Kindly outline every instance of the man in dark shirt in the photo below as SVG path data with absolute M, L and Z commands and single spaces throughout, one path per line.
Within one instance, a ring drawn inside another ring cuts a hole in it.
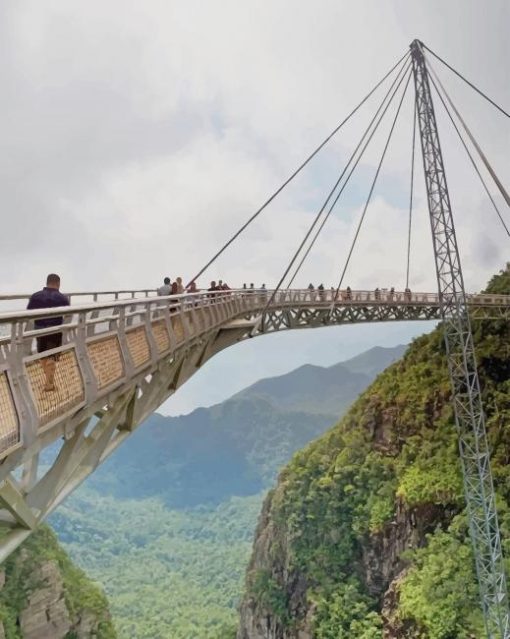
M 69 299 L 59 292 L 60 284 L 60 277 L 56 274 L 49 274 L 47 278 L 46 285 L 43 289 L 33 294 L 28 302 L 27 309 L 31 310 L 69 306 Z M 62 344 L 62 332 L 58 332 L 36 337 L 37 345 L 37 351 L 40 353 L 52 349 L 59 348 Z M 46 378 L 45 391 L 55 391 L 54 379 L 57 355 L 41 359 L 41 364 Z M 46 317 L 35 320 L 34 325 L 35 329 L 43 329 L 55 326 L 60 326 L 63 322 L 63 316 L 58 316 L 54 317 Z

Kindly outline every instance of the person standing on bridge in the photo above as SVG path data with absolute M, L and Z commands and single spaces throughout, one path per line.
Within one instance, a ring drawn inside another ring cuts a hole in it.
M 208 292 L 207 296 L 211 298 L 214 298 L 217 293 L 219 289 L 217 284 L 216 281 L 211 281 L 210 286 L 207 290 Z
M 177 294 L 183 294 L 185 291 L 184 286 L 182 281 L 182 277 L 178 277 L 176 278 L 177 290 Z
M 171 281 L 169 277 L 165 277 L 163 286 L 159 287 L 157 291 L 158 296 L 167 296 L 171 294 Z
M 61 307 L 70 305 L 69 299 L 59 291 L 60 287 L 60 279 L 59 275 L 52 273 L 47 276 L 46 285 L 43 289 L 33 294 L 30 298 L 27 307 L 28 310 L 32 310 Z M 41 359 L 41 363 L 45 377 L 45 382 L 44 391 L 50 392 L 55 390 L 54 378 L 58 354 Z M 36 338 L 38 353 L 59 348 L 62 344 L 62 332 L 58 332 L 40 336 Z M 52 317 L 36 319 L 34 323 L 35 329 L 45 329 L 63 324 L 63 316 L 56 317 Z

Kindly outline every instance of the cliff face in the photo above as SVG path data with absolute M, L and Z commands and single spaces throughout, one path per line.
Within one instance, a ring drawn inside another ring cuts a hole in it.
M 484 636 L 463 498 L 462 482 L 442 335 L 439 330 L 414 342 L 402 360 L 387 369 L 359 399 L 338 426 L 297 454 L 281 474 L 276 489 L 267 497 L 260 519 L 246 581 L 238 639 L 378 639 L 383 638 L 480 639 Z M 510 469 L 510 328 L 503 321 L 483 321 L 473 325 L 490 440 L 493 451 L 492 461 L 506 556 L 510 556 Z M 491 280 L 489 291 L 510 293 L 510 273 L 508 269 Z
M 0 639 L 116 639 L 116 634 L 111 622 L 105 595 L 86 576 L 82 571 L 74 566 L 59 545 L 55 536 L 48 527 L 42 526 L 31 538 L 0 567 Z

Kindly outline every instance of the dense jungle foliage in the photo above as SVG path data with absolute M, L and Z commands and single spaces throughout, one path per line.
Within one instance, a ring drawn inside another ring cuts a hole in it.
M 351 360 L 328 368 L 307 365 L 272 380 L 263 380 L 221 404 L 179 417 L 152 416 L 51 518 L 51 523 L 74 560 L 105 587 L 120 638 L 136 639 L 234 639 L 238 618 L 237 612 L 263 492 L 273 482 L 279 468 L 290 459 L 292 453 L 326 430 L 383 368 L 400 356 L 404 348 L 375 348 Z M 334 397 L 330 397 L 333 387 L 343 389 Z M 301 402 L 299 409 L 294 406 L 298 395 Z
M 167 509 L 161 500 L 154 498 L 126 500 L 121 501 L 112 497 L 101 497 L 91 490 L 81 490 L 79 496 L 60 508 L 51 522 L 58 531 L 61 542 L 87 574 L 101 582 L 107 593 L 119 637 L 134 639 L 229 639 L 234 637 L 237 624 L 237 607 L 242 590 L 245 568 L 251 551 L 253 531 L 262 501 L 262 494 L 250 497 L 234 497 L 218 506 L 205 506 L 179 511 Z
M 396 607 L 385 612 L 393 626 L 406 629 L 398 636 L 434 639 L 463 639 L 484 637 L 463 496 L 462 481 L 443 338 L 440 328 L 414 341 L 401 361 L 397 362 L 379 376 L 338 425 L 296 455 L 281 474 L 278 487 L 270 497 L 270 516 L 275 528 L 268 569 L 253 571 L 247 578 L 247 591 L 262 608 L 269 608 L 285 627 L 296 623 L 289 611 L 289 583 L 274 578 L 281 557 L 286 554 L 286 569 L 302 576 L 307 584 L 308 609 L 313 606 L 315 639 L 379 639 L 382 635 L 382 598 L 389 583 L 368 584 L 363 552 L 399 524 L 405 513 L 423 522 L 422 546 L 408 550 L 400 560 Z M 506 321 L 474 321 L 473 326 L 492 457 L 492 465 L 506 557 L 510 557 L 510 327 Z M 510 294 L 510 271 L 508 267 L 489 282 L 487 292 Z

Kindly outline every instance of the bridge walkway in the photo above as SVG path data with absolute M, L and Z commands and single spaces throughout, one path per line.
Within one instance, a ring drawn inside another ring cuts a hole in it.
M 238 290 L 159 297 L 154 290 L 70 294 L 73 306 L 41 311 L 12 310 L 0 313 L 0 524 L 8 530 L 0 542 L 0 562 L 43 519 L 133 432 L 138 425 L 217 352 L 247 338 L 283 330 L 322 327 L 349 323 L 424 320 L 438 320 L 440 316 L 438 294 L 379 291 L 343 291 L 335 300 L 334 291 L 295 290 L 278 291 L 266 310 L 273 291 Z M 472 319 L 510 319 L 510 295 L 469 295 L 468 303 Z M 35 337 L 55 332 L 54 328 L 34 330 L 34 319 L 62 315 L 62 347 L 40 354 L 35 352 Z M 42 358 L 56 355 L 56 391 L 45 391 Z M 26 306 L 28 295 L 0 297 L 0 305 Z M 40 454 L 57 441 L 59 449 L 54 460 L 39 463 Z

